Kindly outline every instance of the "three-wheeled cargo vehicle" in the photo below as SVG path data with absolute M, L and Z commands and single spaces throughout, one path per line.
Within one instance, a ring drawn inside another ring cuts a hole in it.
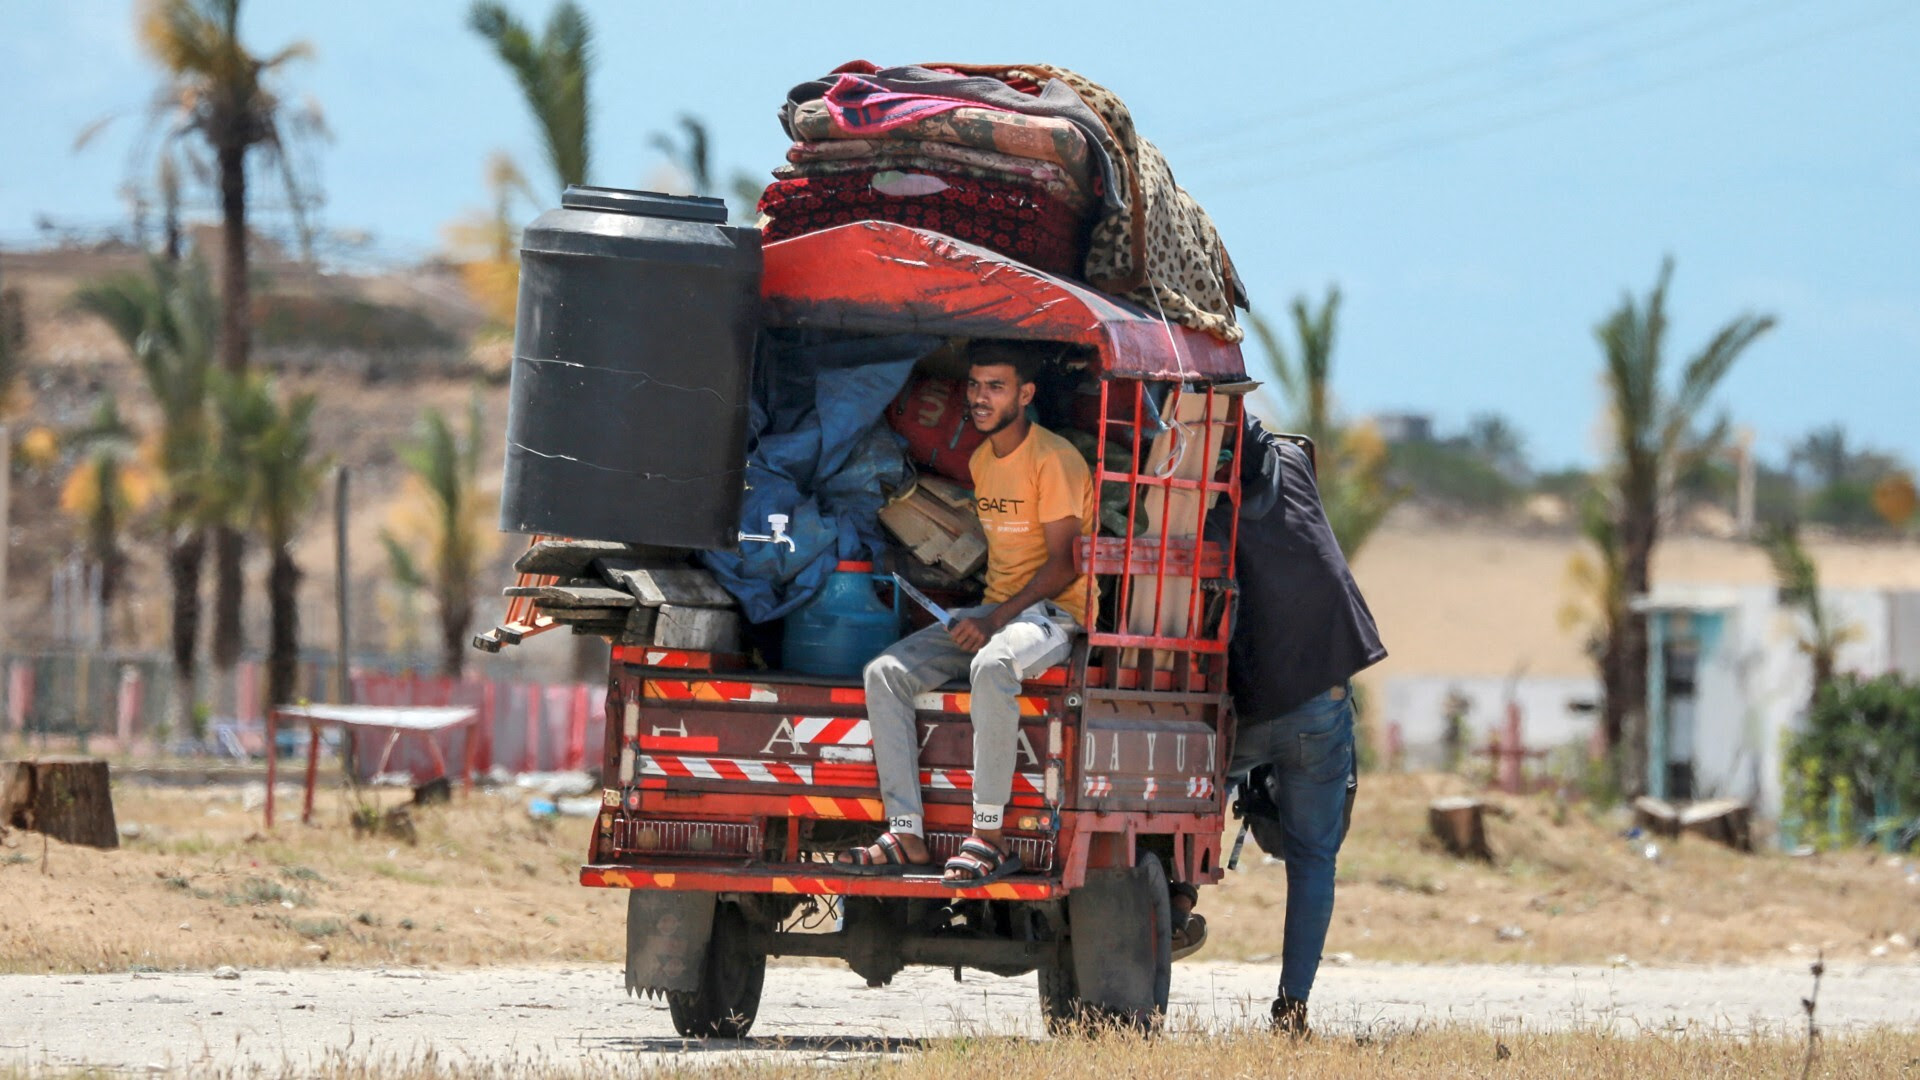
M 969 832 L 971 748 L 967 686 L 955 683 L 920 697 L 921 775 L 934 868 L 924 876 L 850 876 L 834 865 L 834 853 L 871 841 L 884 821 L 859 677 L 817 677 L 752 666 L 743 655 L 646 645 L 615 646 L 610 676 L 603 801 L 580 882 L 629 891 L 626 979 L 631 992 L 664 995 L 682 1035 L 741 1036 L 754 1024 L 769 956 L 840 957 L 871 985 L 884 985 L 907 964 L 976 969 L 1008 977 L 1038 970 L 1040 1004 L 1051 1028 L 1087 1015 L 1153 1025 L 1167 1006 L 1171 969 L 1169 882 L 1217 882 L 1232 726 L 1223 689 L 1233 601 L 1233 535 L 1206 530 L 1210 507 L 1239 503 L 1237 456 L 1246 381 L 1240 348 L 977 246 L 890 222 L 857 222 L 766 246 L 761 317 L 770 328 L 1058 343 L 1086 404 L 1083 428 L 1098 441 L 1093 473 L 1103 499 L 1126 524 L 1078 542 L 1077 567 L 1097 577 L 1101 604 L 1064 665 L 1031 675 L 1021 693 L 1018 756 L 1006 834 L 1025 871 L 981 887 L 950 887 L 937 868 Z

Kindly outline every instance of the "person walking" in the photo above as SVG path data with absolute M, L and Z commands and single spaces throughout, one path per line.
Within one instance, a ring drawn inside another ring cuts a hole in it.
M 1336 860 L 1348 828 L 1357 787 L 1352 676 L 1387 657 L 1375 624 L 1325 516 L 1308 451 L 1247 419 L 1240 465 L 1242 492 L 1235 554 L 1239 601 L 1229 647 L 1229 689 L 1237 718 L 1236 740 L 1228 774 L 1247 793 L 1243 801 L 1260 846 L 1284 860 L 1288 883 L 1279 987 L 1270 1015 L 1276 1029 L 1298 1037 L 1310 1036 L 1307 1008 L 1334 908 Z M 1208 531 L 1224 539 L 1232 520 L 1217 511 Z

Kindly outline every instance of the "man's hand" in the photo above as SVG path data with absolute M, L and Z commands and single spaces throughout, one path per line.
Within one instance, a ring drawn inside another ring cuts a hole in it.
M 948 633 L 954 642 L 967 652 L 977 652 L 984 647 L 993 635 L 1003 629 L 1005 624 L 998 618 L 999 609 L 994 612 L 969 618 L 958 619 L 948 626 Z

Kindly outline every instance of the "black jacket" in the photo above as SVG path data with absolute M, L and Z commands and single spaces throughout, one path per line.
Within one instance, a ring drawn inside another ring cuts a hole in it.
M 1387 656 L 1372 616 L 1356 585 L 1324 513 L 1309 457 L 1299 446 L 1273 436 L 1249 417 L 1240 464 L 1242 497 L 1235 563 L 1239 598 L 1229 657 L 1229 686 L 1241 724 L 1280 717 Z M 1231 509 L 1223 499 L 1209 519 L 1208 536 L 1225 544 Z

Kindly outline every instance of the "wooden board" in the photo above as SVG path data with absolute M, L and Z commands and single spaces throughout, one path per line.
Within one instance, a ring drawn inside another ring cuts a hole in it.
M 922 477 L 910 491 L 892 500 L 879 513 L 880 522 L 909 549 L 917 561 L 963 578 L 977 572 L 985 563 L 987 555 L 986 538 L 968 489 L 934 477 Z
M 626 591 L 598 585 L 588 586 L 560 585 L 527 585 L 509 587 L 502 591 L 505 596 L 532 598 L 540 608 L 552 611 L 580 608 L 603 608 L 623 609 L 631 607 L 636 603 L 635 597 Z
M 628 592 L 642 605 L 656 608 L 664 604 L 709 608 L 732 608 L 735 600 L 707 570 L 686 566 L 650 567 L 628 560 L 601 559 L 594 564 L 603 578 Z
M 602 607 L 546 608 L 542 607 L 541 613 L 562 624 L 597 623 L 605 622 L 625 626 L 631 607 Z
M 595 560 L 602 558 L 641 558 L 648 553 L 646 549 L 624 543 L 586 540 L 543 540 L 533 544 L 515 561 L 514 568 L 518 573 L 570 577 L 577 577 L 587 573 Z
M 659 608 L 652 630 L 652 644 L 667 648 L 730 653 L 738 651 L 740 628 L 739 614 L 730 610 L 663 605 Z

